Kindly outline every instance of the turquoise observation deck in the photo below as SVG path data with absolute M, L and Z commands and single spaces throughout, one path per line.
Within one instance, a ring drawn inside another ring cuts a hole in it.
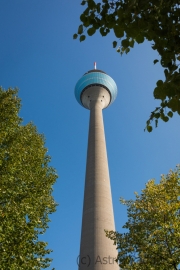
M 91 70 L 84 74 L 78 81 L 75 87 L 75 96 L 79 104 L 83 106 L 84 107 L 81 100 L 82 93 L 88 88 L 92 86 L 98 86 L 98 85 L 106 89 L 110 94 L 110 101 L 109 105 L 113 103 L 113 102 L 116 98 L 117 94 L 117 87 L 115 81 L 108 75 L 104 72 L 103 71 L 94 69 L 95 70 Z

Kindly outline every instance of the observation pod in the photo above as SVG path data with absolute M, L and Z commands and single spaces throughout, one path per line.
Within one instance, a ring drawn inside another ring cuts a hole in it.
M 115 81 L 108 75 L 104 72 L 103 71 L 94 69 L 89 71 L 82 76 L 77 83 L 75 87 L 75 96 L 79 104 L 88 109 L 90 109 L 90 105 L 91 101 L 99 98 L 103 104 L 103 108 L 105 108 L 112 104 L 115 99 L 116 99 L 117 93 L 117 87 Z
M 116 246 L 113 245 L 113 241 L 107 238 L 104 230 L 115 230 L 113 209 L 111 192 L 109 172 L 105 138 L 102 110 L 110 105 L 115 99 L 117 95 L 117 86 L 113 79 L 104 72 L 103 71 L 94 69 L 87 72 L 82 77 L 77 83 L 75 87 L 75 95 L 79 104 L 90 110 L 90 116 L 89 131 L 87 155 L 84 197 L 81 237 L 80 251 L 78 263 L 78 270 L 118 270 L 119 266 L 115 261 L 117 254 Z

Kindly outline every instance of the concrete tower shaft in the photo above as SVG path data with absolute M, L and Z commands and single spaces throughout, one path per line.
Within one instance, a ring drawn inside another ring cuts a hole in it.
M 115 230 L 113 209 L 109 173 L 105 139 L 102 109 L 106 108 L 112 101 L 113 97 L 112 98 L 113 89 L 96 81 L 93 85 L 91 79 L 95 77 L 93 73 L 88 79 L 89 85 L 86 85 L 78 92 L 80 85 L 78 81 L 75 91 L 77 100 L 77 91 L 79 94 L 81 105 L 90 110 L 90 116 L 89 131 L 87 157 L 86 172 L 84 199 L 83 214 L 82 223 L 81 240 L 79 262 L 79 270 L 118 270 L 119 268 L 115 260 L 117 253 L 116 246 L 114 246 L 112 241 L 105 236 L 105 230 Z M 82 84 L 87 81 L 85 76 L 85 79 L 80 79 Z M 103 75 L 103 79 L 111 78 L 107 75 Z M 106 79 L 106 84 L 110 83 Z

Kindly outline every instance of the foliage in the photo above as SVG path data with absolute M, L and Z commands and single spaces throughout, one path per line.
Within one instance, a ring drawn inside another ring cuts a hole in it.
M 127 200 L 121 199 L 121 203 L 127 205 L 128 220 L 123 228 L 127 229 L 127 232 L 122 234 L 120 233 L 111 231 L 106 233 L 109 238 L 112 239 L 119 249 L 118 258 L 120 265 L 122 269 L 137 270 L 175 270 L 180 269 L 180 167 L 178 166 L 176 170 L 171 172 L 167 175 L 162 175 L 161 180 L 159 184 L 155 184 L 154 180 L 150 180 L 147 184 L 141 195 L 136 194 L 136 200 Z
M 46 154 L 47 150 L 44 146 L 44 140 L 43 136 L 38 134 L 35 126 L 31 123 L 24 126 L 21 124 L 22 120 L 18 115 L 20 107 L 20 100 L 17 96 L 17 89 L 9 89 L 6 91 L 0 88 L 0 255 L 0 260 L 1 270 L 12 270 L 23 269 L 28 270 L 46 268 L 50 265 L 51 259 L 45 256 L 52 251 L 46 248 L 47 243 L 38 240 L 38 236 L 44 233 L 48 227 L 47 223 L 49 220 L 48 215 L 56 211 L 56 204 L 52 196 L 52 185 L 55 183 L 57 176 L 53 168 L 48 165 L 50 157 Z
M 157 81 L 154 91 L 154 98 L 160 100 L 160 106 L 155 108 L 155 109 L 151 114 L 146 124 L 146 127 L 149 132 L 153 131 L 151 123 L 154 119 L 156 128 L 158 124 L 158 119 L 161 119 L 166 122 L 172 117 L 174 112 L 180 113 L 180 91 L 179 87 L 180 81 L 180 69 L 178 68 L 180 59 L 180 26 L 179 22 L 180 18 L 180 2 L 176 0 L 152 0 L 148 1 L 144 0 L 103 0 L 99 3 L 97 3 L 93 0 L 83 0 L 81 5 L 86 5 L 86 8 L 80 16 L 81 24 L 78 29 L 78 33 L 73 35 L 74 40 L 79 36 L 81 42 L 87 37 L 84 33 L 87 29 L 87 35 L 92 36 L 98 29 L 102 36 L 106 36 L 112 29 L 116 37 L 119 41 L 119 47 L 117 41 L 113 41 L 113 47 L 122 55 L 125 51 L 126 55 L 134 46 L 135 42 L 139 44 L 147 40 L 152 42 L 152 49 L 157 51 L 159 55 L 159 59 L 153 60 L 155 65 L 158 61 L 164 69 L 165 78 L 164 81 L 160 80 Z

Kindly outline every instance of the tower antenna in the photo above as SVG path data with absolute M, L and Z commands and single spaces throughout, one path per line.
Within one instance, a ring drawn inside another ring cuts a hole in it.
M 94 62 L 94 69 L 96 69 L 96 62 Z

